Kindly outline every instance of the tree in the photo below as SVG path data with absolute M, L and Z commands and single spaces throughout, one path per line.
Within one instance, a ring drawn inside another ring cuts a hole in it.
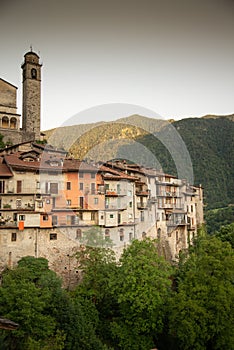
M 19 328 L 11 333 L 4 331 L 0 332 L 1 345 L 1 349 L 14 350 L 60 350 L 64 349 L 69 350 L 77 349 L 82 350 L 102 350 L 106 349 L 97 335 L 96 330 L 98 322 L 98 313 L 91 301 L 87 299 L 75 296 L 62 288 L 61 281 L 53 271 L 49 270 L 47 260 L 43 258 L 26 257 L 21 259 L 15 269 L 7 271 L 3 274 L 3 280 L 0 290 L 0 314 L 5 317 L 13 320 L 19 324 Z
M 194 246 L 190 248 L 189 256 L 184 258 L 180 262 L 180 268 L 177 275 L 177 287 L 171 300 L 169 310 L 169 323 L 170 333 L 178 344 L 175 349 L 213 350 L 224 349 L 234 349 L 234 316 L 233 312 L 234 296 L 233 282 L 234 278 L 234 266 L 233 251 L 230 245 L 214 237 L 200 237 L 195 241 Z
M 83 275 L 81 284 L 76 288 L 75 297 L 81 300 L 87 300 L 92 302 L 95 307 L 98 317 L 97 332 L 104 343 L 109 343 L 111 337 L 110 334 L 110 320 L 112 319 L 116 306 L 116 300 L 113 296 L 110 290 L 110 281 L 114 279 L 117 272 L 117 266 L 115 254 L 111 249 L 98 246 L 84 246 L 76 255 L 78 260 L 79 268 L 82 272 Z
M 2 332 L 5 336 L 4 341 L 7 345 L 7 349 L 29 349 L 31 348 L 30 344 L 34 344 L 36 349 L 36 344 L 41 344 L 49 338 L 54 335 L 56 324 L 55 320 L 48 312 L 48 305 L 50 305 L 51 299 L 51 295 L 48 288 L 41 288 L 40 285 L 39 274 L 33 272 L 23 263 L 24 266 L 18 267 L 16 269 L 7 271 L 3 274 L 3 278 L 2 285 L 0 289 L 0 314 L 7 318 L 12 319 L 20 325 L 18 329 L 10 333 Z M 52 275 L 54 273 L 50 271 Z
M 1 149 L 5 147 L 5 143 L 3 141 L 3 136 L 4 135 L 0 134 L 0 149 Z
M 104 248 L 102 247 L 108 248 L 109 246 L 109 248 L 113 246 L 112 240 L 108 237 L 104 237 L 101 227 L 97 226 L 93 226 L 88 230 L 84 232 L 81 241 L 85 246 L 94 247 L 98 248 L 99 247 Z
M 215 236 L 220 239 L 224 242 L 229 242 L 231 245 L 233 249 L 234 247 L 234 223 L 231 224 L 222 226 L 221 227 L 218 232 L 217 230 L 215 233 Z
M 156 242 L 149 240 L 138 241 L 136 239 L 124 252 L 120 260 L 120 265 L 118 270 L 118 274 L 113 282 L 113 294 L 117 299 L 120 314 L 113 318 L 111 326 L 114 341 L 119 343 L 119 349 L 143 350 L 152 348 L 157 340 L 157 336 L 162 332 L 165 312 L 165 305 L 170 294 L 171 286 L 170 276 L 172 272 L 170 264 L 164 260 L 164 258 L 158 256 Z

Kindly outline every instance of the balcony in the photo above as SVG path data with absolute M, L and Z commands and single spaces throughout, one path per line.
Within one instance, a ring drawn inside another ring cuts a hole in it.
M 106 210 L 124 210 L 127 208 L 122 205 L 120 206 L 113 204 L 106 204 L 105 207 Z
M 121 196 L 125 196 L 126 195 L 126 191 L 120 190 L 121 191 L 107 190 L 106 189 L 105 194 L 106 196 L 115 197 Z
M 150 191 L 148 190 L 140 190 L 136 189 L 136 195 L 139 196 L 146 196 L 146 197 L 150 195 Z
M 0 225 L 2 228 L 5 227 L 10 227 L 8 228 L 13 227 L 13 228 L 17 227 L 17 221 L 14 221 L 12 218 L 8 217 L 6 218 L 0 217 Z
M 176 221 L 171 220 L 167 220 L 166 223 L 167 226 L 182 226 L 187 225 L 186 221 L 184 220 L 176 220 L 178 221 L 174 220 Z
M 168 209 L 174 209 L 175 208 L 175 204 L 171 203 L 161 203 L 160 205 L 159 203 L 159 208 Z
M 147 209 L 148 207 L 147 203 L 138 202 L 137 205 L 137 209 Z

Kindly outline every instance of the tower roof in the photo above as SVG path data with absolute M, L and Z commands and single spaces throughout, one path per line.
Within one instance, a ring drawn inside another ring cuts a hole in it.
M 38 57 L 39 58 L 38 54 L 36 54 L 36 53 L 32 51 L 27 51 L 29 52 L 25 53 L 24 57 L 28 55 L 34 55 Z

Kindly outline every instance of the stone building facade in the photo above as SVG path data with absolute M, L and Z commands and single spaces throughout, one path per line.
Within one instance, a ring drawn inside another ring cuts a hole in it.
M 79 278 L 79 273 L 74 255 L 83 245 L 87 232 L 98 226 L 103 242 L 112 246 L 118 256 L 133 239 L 141 240 L 147 237 L 158 239 L 163 256 L 171 260 L 177 259 L 178 253 L 189 246 L 196 235 L 198 227 L 203 223 L 203 207 L 202 188 L 189 185 L 186 181 L 156 170 L 122 162 L 109 162 L 102 164 L 91 164 L 67 157 L 64 151 L 32 143 L 23 144 L 9 147 L 2 152 L 0 164 L 0 267 L 13 266 L 22 256 L 29 255 L 47 258 L 51 267 L 66 279 L 66 285 Z

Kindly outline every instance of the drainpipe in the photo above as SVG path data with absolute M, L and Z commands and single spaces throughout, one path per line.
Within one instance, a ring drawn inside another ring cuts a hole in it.
M 36 228 L 35 239 L 35 257 L 38 258 L 38 228 Z

